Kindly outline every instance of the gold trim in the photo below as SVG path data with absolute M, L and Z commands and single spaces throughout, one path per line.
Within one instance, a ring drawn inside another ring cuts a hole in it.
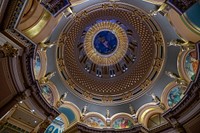
M 184 52 L 180 52 L 178 56 L 177 64 L 177 68 L 179 75 L 189 83 L 191 80 L 188 76 L 184 69 L 185 59 L 189 52 L 190 51 L 182 51 Z
M 185 20 L 186 23 L 187 21 L 188 25 L 192 25 L 190 27 L 195 31 L 199 33 L 200 33 L 200 28 L 193 23 L 188 17 L 187 14 L 183 14 L 181 17 Z
M 186 74 L 186 77 L 190 80 L 188 81 L 192 81 L 192 80 L 189 76 L 185 68 L 186 68 L 185 65 L 186 59 L 189 54 L 193 52 L 196 52 L 194 48 L 193 50 L 190 50 L 186 52 L 181 63 L 184 63 L 180 65 L 184 66 L 183 67 L 183 72 L 185 76 Z M 196 61 L 198 61 L 197 59 Z M 196 72 L 195 74 L 197 74 Z
M 167 85 L 163 90 L 162 94 L 161 95 L 161 103 L 163 103 L 165 105 L 166 109 L 172 108 L 174 107 L 169 107 L 168 102 L 168 95 L 173 88 L 177 87 L 181 87 L 181 86 L 177 84 L 173 81 L 174 82 L 171 82 L 168 84 Z M 187 88 L 186 87 L 182 87 L 183 91 L 184 89 L 184 94 Z
M 45 10 L 39 21 L 33 26 L 32 26 L 24 31 L 24 34 L 28 36 L 30 38 L 32 38 L 39 34 L 46 25 L 48 22 L 48 21 L 51 17 L 51 15 L 46 11 Z
M 46 52 L 37 51 L 37 53 L 39 56 L 41 64 L 41 67 L 38 75 L 37 76 L 34 69 L 34 74 L 36 79 L 40 79 L 41 77 L 45 76 L 47 68 L 47 59 Z M 34 68 L 35 70 L 35 65 L 33 66 Z M 36 61 L 35 58 L 34 61 Z
M 157 109 L 153 107 L 150 108 L 146 109 L 141 115 L 140 119 L 139 117 L 139 122 L 141 123 L 145 123 L 145 118 L 148 113 L 152 111 L 155 111 Z
M 124 30 L 118 24 L 112 23 L 108 21 L 105 21 L 103 22 L 95 24 L 93 27 L 92 26 L 86 34 L 84 44 L 84 48 L 87 55 L 90 60 L 96 64 L 104 66 L 107 66 L 115 64 L 119 62 L 124 56 L 125 55 L 128 48 L 128 38 Z M 96 50 L 93 45 L 93 41 L 96 34 L 105 29 L 109 31 L 111 31 L 115 34 L 118 39 L 118 45 L 116 49 L 112 54 L 106 55 L 102 55 L 96 51 Z

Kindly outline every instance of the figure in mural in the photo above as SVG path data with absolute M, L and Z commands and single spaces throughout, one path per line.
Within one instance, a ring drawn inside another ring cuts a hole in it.
M 117 118 L 114 122 L 112 126 L 113 128 L 118 129 L 130 128 L 134 125 L 133 124 L 128 118 Z
M 108 42 L 109 41 L 106 41 L 105 37 L 101 36 L 98 37 L 100 38 L 98 38 L 102 45 L 103 44 L 106 48 L 110 48 Z
M 45 86 L 41 86 L 41 88 L 42 94 L 49 104 L 53 105 L 54 101 L 53 94 L 50 87 L 47 85 L 43 85 Z
M 91 117 L 87 118 L 84 122 L 86 124 L 92 127 L 100 128 L 101 127 L 105 127 L 105 124 L 100 118 L 96 117 Z
M 57 72 L 50 72 L 46 74 L 44 78 L 43 76 L 39 81 L 40 84 L 44 84 L 48 83 L 53 76 L 55 76 L 55 73 Z
M 195 59 L 197 58 L 196 51 L 193 51 L 189 53 L 186 57 L 185 66 L 186 72 L 188 76 L 191 80 L 194 80 L 198 69 L 198 62 L 199 64 L 198 60 Z
M 33 63 L 34 65 L 34 73 L 36 78 L 37 78 L 40 72 L 41 68 L 41 62 L 39 54 L 37 52 L 36 57 Z
M 184 95 L 184 90 L 181 88 L 183 87 L 177 86 L 173 88 L 172 89 L 169 93 L 168 96 L 168 103 L 169 107 L 173 107 L 174 106 L 181 100 Z
M 110 31 L 104 30 L 106 31 L 102 31 L 97 34 L 94 39 L 94 46 L 97 51 L 101 54 L 102 54 L 106 55 L 111 53 L 116 49 L 117 45 L 118 44 L 116 35 Z
M 188 42 L 178 39 L 174 40 L 173 40 L 168 43 L 170 47 L 171 46 L 179 46 L 181 50 L 181 51 L 185 51 L 190 50 L 195 48 L 195 47 L 194 43 L 190 42 Z
M 164 72 L 166 73 L 166 75 L 175 80 L 175 83 L 180 85 L 183 86 L 187 86 L 187 82 L 183 79 L 179 77 L 179 76 L 174 73 L 168 71 Z

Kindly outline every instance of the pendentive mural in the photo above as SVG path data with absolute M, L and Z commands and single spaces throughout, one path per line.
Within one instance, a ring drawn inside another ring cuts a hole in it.
M 47 85 L 43 85 L 42 84 L 41 89 L 42 94 L 49 104 L 53 105 L 54 101 L 53 93 L 52 92 L 51 88 Z
M 105 123 L 99 118 L 94 116 L 92 117 L 90 117 L 85 120 L 84 119 L 84 123 L 88 125 L 89 126 L 97 128 L 101 128 L 105 127 Z
M 198 69 L 198 60 L 195 59 L 197 58 L 196 51 L 192 51 L 187 54 L 184 66 L 186 72 L 188 77 L 189 77 L 190 80 L 194 80 Z
M 34 73 L 36 78 L 39 76 L 41 68 L 41 60 L 39 55 L 37 52 L 35 59 L 33 63 L 34 65 Z
M 184 95 L 184 89 L 180 86 L 174 86 L 176 87 L 172 88 L 168 95 L 167 100 L 168 98 L 168 106 L 171 107 L 175 106 L 182 98 Z
M 133 127 L 133 124 L 130 119 L 126 118 L 122 117 L 124 118 L 117 118 L 113 123 L 112 127 L 116 129 L 120 129 L 129 128 Z

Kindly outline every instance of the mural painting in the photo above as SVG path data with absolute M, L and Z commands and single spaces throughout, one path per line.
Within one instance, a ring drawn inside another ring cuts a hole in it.
M 105 124 L 100 118 L 96 117 L 90 117 L 88 118 L 83 122 L 89 126 L 93 127 L 100 128 L 105 126 Z
M 47 100 L 49 104 L 53 105 L 54 100 L 53 95 L 53 94 L 50 87 L 48 85 L 44 85 L 42 86 L 41 87 L 42 95 L 43 95 L 46 100 Z
M 189 78 L 189 79 L 194 80 L 195 78 L 196 72 L 197 74 L 198 66 L 198 60 L 196 60 L 196 58 L 197 56 L 195 51 L 193 51 L 189 53 L 186 57 L 185 66 L 185 70 Z
M 39 54 L 37 52 L 36 57 L 34 61 L 34 73 L 36 77 L 39 75 L 41 68 L 41 60 Z
M 105 31 L 101 31 L 95 36 L 94 41 L 94 46 L 97 51 L 101 54 L 106 55 L 110 54 L 116 49 L 118 41 L 117 43 L 117 38 L 111 31 L 103 30 Z
M 184 95 L 184 89 L 183 89 L 179 86 L 175 86 L 177 87 L 172 88 L 170 92 L 169 93 L 167 99 L 168 97 L 168 106 L 171 107 L 175 106 L 182 98 Z
M 116 129 L 130 128 L 133 127 L 133 123 L 127 118 L 119 118 L 117 119 L 113 122 L 113 123 L 112 127 Z

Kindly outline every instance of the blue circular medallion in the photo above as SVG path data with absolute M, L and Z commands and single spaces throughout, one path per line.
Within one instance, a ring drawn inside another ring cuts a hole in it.
M 118 44 L 116 35 L 111 32 L 112 31 L 105 30 L 104 31 L 100 31 L 94 38 L 94 44 L 93 42 L 94 47 L 96 50 L 97 51 L 101 54 L 106 55 L 110 54 L 116 49 L 117 45 Z

